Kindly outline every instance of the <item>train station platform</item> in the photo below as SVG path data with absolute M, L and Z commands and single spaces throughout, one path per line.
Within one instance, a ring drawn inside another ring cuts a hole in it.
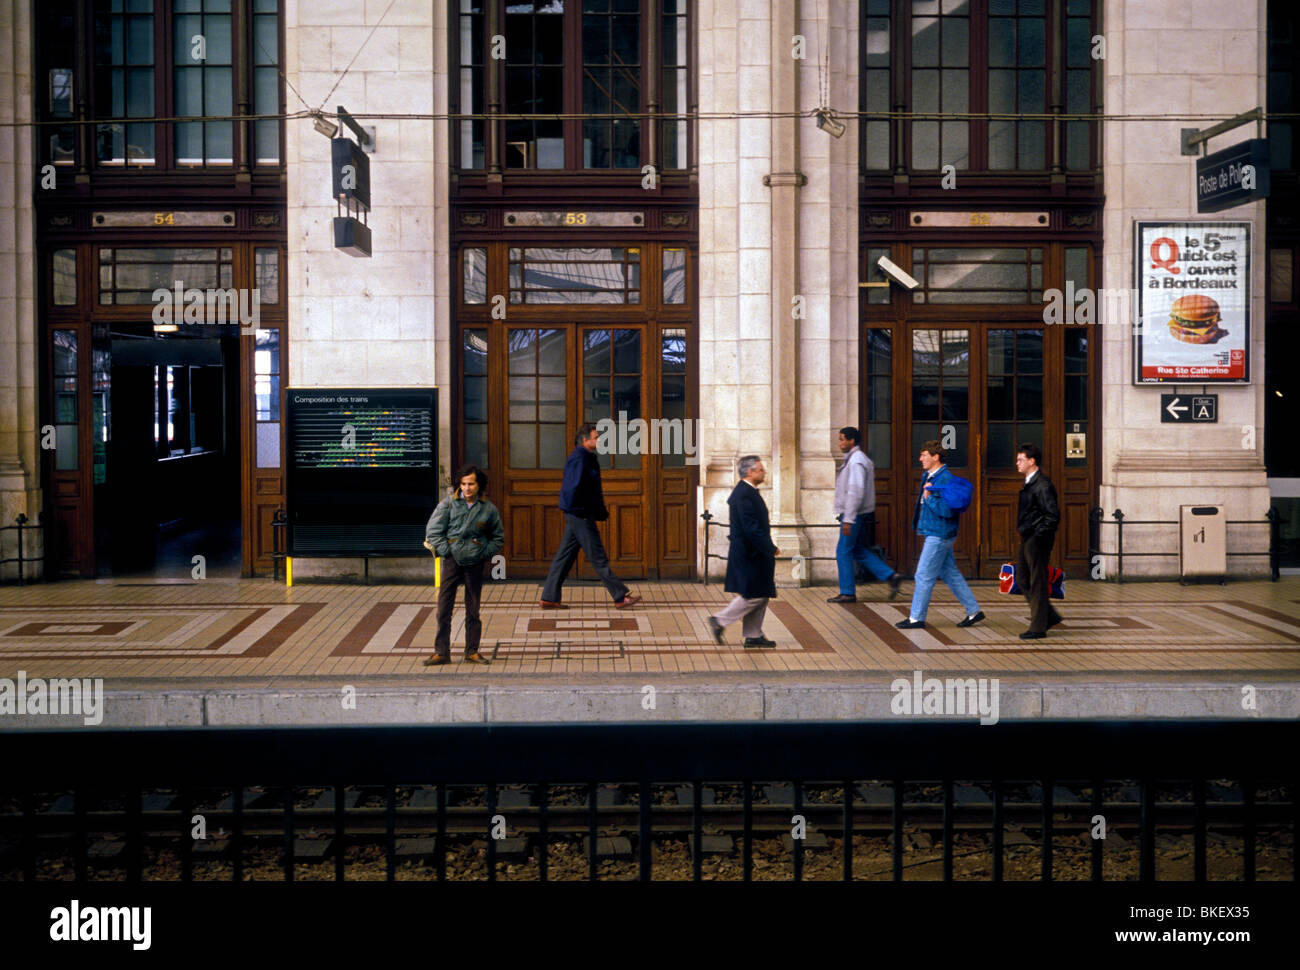
M 1049 718 L 1300 718 L 1300 577 L 1279 580 L 1182 587 L 1176 583 L 1069 582 L 1062 623 L 1043 641 L 1020 640 L 1028 620 L 1024 597 L 1000 595 L 992 581 L 971 584 L 988 620 L 968 629 L 955 627 L 963 610 L 940 584 L 923 630 L 901 631 L 894 624 L 906 616 L 912 583 L 891 603 L 882 584 L 861 586 L 857 604 L 828 604 L 831 586 L 783 589 L 770 605 L 764 631 L 776 648 L 744 649 L 737 624 L 718 647 L 705 624 L 730 598 L 718 584 L 633 582 L 643 601 L 630 611 L 614 610 L 602 586 L 570 582 L 565 590 L 569 611 L 542 611 L 536 581 L 484 584 L 482 651 L 494 660 L 489 666 L 462 663 L 464 608 L 454 618 L 451 665 L 424 668 L 436 628 L 436 588 L 416 585 L 277 584 L 269 580 L 78 581 L 0 588 L 0 679 L 102 678 L 102 727 L 573 722 L 893 720 L 930 688 L 931 679 L 996 681 L 997 721 Z M 86 719 L 73 713 L 6 712 L 0 680 L 0 730 L 82 726 Z M 940 716 L 972 716 L 946 708 Z

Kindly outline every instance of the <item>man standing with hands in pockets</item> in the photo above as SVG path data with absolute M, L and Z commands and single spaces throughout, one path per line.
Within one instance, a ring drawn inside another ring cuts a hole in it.
M 458 493 L 438 503 L 426 527 L 425 547 L 443 560 L 445 566 L 437 603 L 437 629 L 434 655 L 423 662 L 425 666 L 445 665 L 450 659 L 450 630 L 457 589 L 462 583 L 465 588 L 466 622 L 465 661 L 484 665 L 491 662 L 479 652 L 481 635 L 480 600 L 484 566 L 503 548 L 505 536 L 502 520 L 497 509 L 483 494 L 487 486 L 487 475 L 476 465 L 468 464 L 458 472 Z

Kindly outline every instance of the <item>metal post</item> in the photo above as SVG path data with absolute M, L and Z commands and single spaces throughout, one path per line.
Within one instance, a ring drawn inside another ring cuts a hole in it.
M 1123 581 L 1123 525 L 1124 515 L 1122 510 L 1117 509 L 1111 514 L 1117 523 L 1117 583 L 1122 585 Z
M 1264 517 L 1269 520 L 1269 575 L 1275 584 L 1282 573 L 1278 566 L 1279 553 L 1282 544 L 1281 527 L 1279 521 L 1282 517 L 1276 506 L 1270 506 Z
M 705 521 L 704 542 L 704 557 L 703 584 L 708 586 L 709 554 L 709 524 L 712 517 L 711 513 L 706 509 L 700 516 Z
M 1100 526 L 1104 512 L 1101 506 L 1094 506 L 1089 513 L 1090 547 L 1089 555 L 1091 563 L 1095 568 L 1097 558 L 1103 555 L 1100 545 Z
M 25 514 L 19 513 L 15 520 L 17 525 L 17 557 L 19 586 L 25 585 L 24 564 L 25 557 L 23 536 L 24 534 L 24 527 L 28 519 Z

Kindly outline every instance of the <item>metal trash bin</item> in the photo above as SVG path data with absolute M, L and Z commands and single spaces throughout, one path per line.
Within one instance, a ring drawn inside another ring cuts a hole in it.
M 1189 580 L 1216 580 L 1222 583 L 1226 578 L 1226 519 L 1223 506 L 1185 505 L 1180 507 L 1180 581 L 1185 583 Z

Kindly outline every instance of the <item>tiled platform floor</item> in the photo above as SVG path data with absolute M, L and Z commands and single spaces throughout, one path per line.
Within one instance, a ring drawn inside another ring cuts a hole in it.
M 452 688 L 488 689 L 500 701 L 504 690 L 626 690 L 630 679 L 665 678 L 679 689 L 758 687 L 766 690 L 818 684 L 820 690 L 887 690 L 891 679 L 918 670 L 938 676 L 1000 677 L 1006 687 L 1109 685 L 1110 697 L 1126 690 L 1150 690 L 1144 711 L 1168 689 L 1192 686 L 1237 694 L 1244 683 L 1271 685 L 1295 717 L 1300 710 L 1300 578 L 1184 587 L 1173 582 L 1124 584 L 1072 582 L 1061 609 L 1066 621 L 1042 641 L 1021 641 L 1028 615 L 1022 597 L 1001 596 L 992 582 L 972 585 L 989 620 L 968 630 L 954 626 L 963 610 L 940 585 L 924 630 L 900 632 L 893 624 L 906 615 L 911 583 L 890 603 L 881 585 L 862 586 L 856 605 L 826 604 L 831 587 L 783 589 L 770 605 L 764 632 L 779 645 L 763 651 L 741 648 L 739 624 L 727 630 L 728 643 L 720 649 L 706 631 L 705 618 L 731 598 L 718 586 L 684 582 L 632 583 L 644 599 L 634 610 L 616 611 L 601 586 L 570 583 L 566 588 L 567 612 L 538 609 L 539 586 L 532 582 L 485 584 L 482 650 L 496 661 L 488 667 L 457 663 L 425 669 L 435 630 L 435 588 L 415 585 L 362 586 L 301 583 L 290 589 L 266 580 L 159 583 L 66 582 L 0 589 L 0 677 L 103 677 L 106 691 L 135 696 L 236 690 L 312 693 L 347 680 L 359 689 L 428 695 Z M 463 652 L 463 609 L 458 608 L 453 627 L 452 660 Z M 1205 713 L 1231 717 L 1240 702 L 1218 698 Z M 765 699 L 759 716 L 771 716 Z M 210 724 L 211 709 L 197 715 Z M 1050 716 L 1040 702 L 1036 716 Z

